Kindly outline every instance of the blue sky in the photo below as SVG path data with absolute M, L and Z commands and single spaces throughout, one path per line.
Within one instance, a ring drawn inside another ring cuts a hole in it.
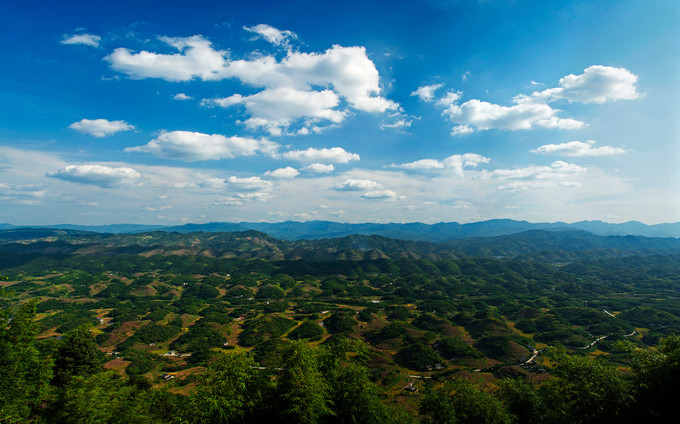
M 0 69 L 0 221 L 16 224 L 98 224 L 121 223 L 170 224 L 217 221 L 332 220 L 346 222 L 470 222 L 496 218 L 524 219 L 535 222 L 601 219 L 610 222 L 641 221 L 649 224 L 680 221 L 680 130 L 677 117 L 680 110 L 680 5 L 674 1 L 429 1 L 155 2 L 5 2 L 0 8 L 3 65 Z

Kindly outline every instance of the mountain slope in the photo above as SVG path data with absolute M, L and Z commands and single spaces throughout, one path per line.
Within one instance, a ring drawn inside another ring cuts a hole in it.
M 157 231 L 145 233 L 121 234 L 79 233 L 73 231 L 42 229 L 27 231 L 25 239 L 20 239 L 21 232 L 14 230 L 0 231 L 0 251 L 8 253 L 29 254 L 66 254 L 89 255 L 138 254 L 147 256 L 156 255 L 196 255 L 220 258 L 258 258 L 270 260 L 351 261 L 406 258 L 413 259 L 450 259 L 464 256 L 479 257 L 523 258 L 553 263 L 563 263 L 586 259 L 631 256 L 663 255 L 680 253 L 680 240 L 672 238 L 650 238 L 638 236 L 599 236 L 583 231 L 556 231 L 534 230 L 505 236 L 458 239 L 442 243 L 396 239 L 375 235 L 353 235 L 337 238 L 289 241 L 275 238 L 255 230 L 227 233 L 223 232 L 211 233 L 199 232 L 185 233 Z

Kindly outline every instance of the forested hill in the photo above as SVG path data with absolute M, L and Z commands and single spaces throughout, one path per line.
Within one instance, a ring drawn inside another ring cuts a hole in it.
M 288 241 L 272 237 L 262 232 L 254 231 L 208 233 L 204 232 L 184 233 L 158 231 L 130 234 L 111 234 L 66 230 L 44 229 L 14 229 L 0 231 L 0 252 L 19 254 L 62 254 L 93 255 L 140 254 L 145 256 L 158 255 L 197 255 L 220 258 L 257 258 L 270 260 L 351 261 L 386 259 L 449 259 L 467 256 L 478 257 L 517 258 L 559 263 L 601 258 L 675 254 L 680 252 L 680 238 L 651 238 L 639 236 L 600 236 L 584 231 L 556 231 L 532 230 L 505 236 L 458 239 L 440 243 L 402 240 L 375 235 L 351 235 L 339 238 Z
M 183 233 L 158 231 L 133 234 L 107 234 L 59 229 L 16 229 L 0 232 L 0 423 L 206 423 L 370 423 L 374 424 L 489 423 L 626 423 L 678 421 L 679 412 L 673 395 L 680 373 L 680 327 L 680 239 L 631 236 L 600 236 L 582 231 L 531 231 L 495 237 L 458 239 L 440 243 L 401 240 L 375 235 L 351 235 L 339 238 L 287 241 L 256 231 Z
M 312 221 L 302 222 L 290 221 L 273 223 L 259 222 L 242 222 L 238 223 L 216 222 L 200 224 L 186 224 L 178 226 L 121 224 L 91 226 L 66 224 L 50 226 L 56 229 L 120 234 L 160 231 L 186 233 L 199 232 L 232 232 L 252 230 L 261 231 L 273 237 L 287 240 L 337 238 L 355 234 L 366 235 L 376 235 L 405 240 L 440 242 L 449 240 L 473 237 L 487 237 L 509 235 L 531 230 L 549 230 L 553 231 L 574 230 L 583 230 L 599 235 L 635 235 L 649 237 L 680 237 L 680 223 L 671 223 L 648 225 L 634 221 L 616 224 L 599 221 L 584 221 L 567 224 L 563 222 L 547 223 L 534 223 L 509 219 L 496 219 L 486 221 L 462 224 L 455 222 L 445 222 L 433 224 L 417 223 L 343 223 L 327 221 Z M 0 224 L 0 229 L 14 229 L 19 228 L 9 224 Z

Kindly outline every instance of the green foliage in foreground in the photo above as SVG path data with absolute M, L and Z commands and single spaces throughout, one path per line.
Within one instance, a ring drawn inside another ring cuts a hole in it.
M 48 398 L 50 389 L 49 383 L 52 377 L 52 359 L 41 353 L 35 340 L 35 327 L 33 320 L 35 313 L 35 302 L 25 303 L 15 310 L 0 310 L 0 422 L 19 422 L 30 417 L 39 407 L 42 401 Z
M 111 371 L 103 371 L 91 336 L 86 330 L 78 329 L 59 341 L 41 342 L 35 338 L 35 303 L 25 303 L 14 309 L 4 309 L 0 319 L 0 423 L 240 423 L 401 423 L 405 422 L 506 424 L 513 423 L 625 423 L 658 421 L 677 422 L 680 416 L 675 388 L 680 372 L 680 336 L 663 337 L 657 349 L 637 348 L 630 343 L 620 343 L 619 348 L 629 350 L 631 369 L 627 375 L 586 356 L 568 355 L 563 348 L 553 349 L 548 353 L 554 366 L 551 378 L 543 385 L 535 387 L 518 380 L 504 380 L 497 386 L 480 386 L 459 378 L 428 382 L 418 411 L 409 413 L 400 407 L 385 404 L 382 392 L 370 379 L 365 344 L 349 339 L 333 338 L 315 349 L 301 340 L 280 344 L 277 367 L 262 367 L 248 354 L 240 350 L 218 353 L 199 376 L 196 388 L 183 396 L 160 389 L 152 389 L 141 380 L 128 380 Z
M 420 411 L 424 417 L 423 422 L 429 424 L 511 424 L 511 415 L 505 405 L 499 400 L 489 393 L 464 380 L 456 379 L 427 391 L 421 405 Z

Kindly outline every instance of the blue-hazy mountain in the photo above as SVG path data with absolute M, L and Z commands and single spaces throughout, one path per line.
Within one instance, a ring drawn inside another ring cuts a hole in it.
M 508 235 L 531 230 L 583 230 L 598 235 L 635 235 L 649 237 L 680 237 L 680 223 L 649 225 L 634 221 L 620 224 L 612 224 L 599 221 L 585 221 L 569 224 L 561 222 L 551 223 L 533 223 L 508 219 L 498 219 L 464 224 L 454 222 L 430 224 L 418 223 L 361 223 L 357 224 L 322 221 L 264 223 L 242 222 L 237 224 L 229 223 L 188 224 L 181 226 L 160 228 L 164 231 L 190 232 L 199 231 L 211 232 L 255 230 L 266 233 L 273 237 L 289 240 L 306 239 L 337 238 L 353 234 L 368 235 L 379 235 L 395 239 L 440 242 L 456 239 L 474 237 L 486 237 Z
M 90 226 L 68 224 L 48 226 L 51 228 L 120 234 L 145 232 L 158 230 L 162 231 L 183 233 L 198 232 L 228 232 L 254 230 L 262 232 L 276 238 L 287 240 L 337 238 L 354 234 L 365 235 L 378 235 L 391 238 L 405 240 L 439 242 L 472 237 L 489 237 L 509 235 L 531 230 L 581 230 L 604 236 L 615 235 L 630 235 L 650 237 L 680 237 L 680 222 L 651 225 L 647 225 L 637 221 L 615 224 L 598 221 L 582 221 L 569 224 L 564 222 L 546 223 L 533 223 L 508 219 L 497 219 L 479 222 L 462 224 L 454 222 L 430 224 L 420 223 L 361 223 L 357 224 L 326 221 L 311 221 L 303 222 L 289 221 L 274 223 L 256 222 L 242 222 L 238 223 L 216 222 L 201 224 L 187 224 L 176 226 L 121 224 Z M 0 224 L 0 229 L 18 228 L 9 224 Z

